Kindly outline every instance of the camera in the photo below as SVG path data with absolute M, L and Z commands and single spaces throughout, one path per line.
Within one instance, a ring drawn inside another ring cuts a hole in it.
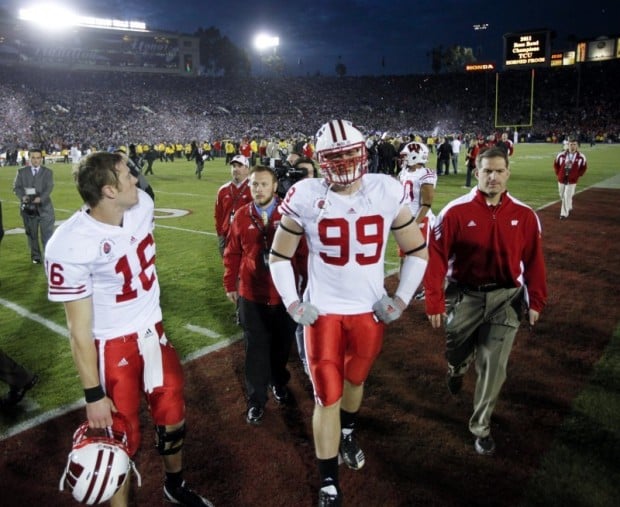
M 33 202 L 34 196 L 28 196 L 26 201 L 22 201 L 20 208 L 23 213 L 29 216 L 39 216 L 39 208 L 37 203 Z
M 294 168 L 288 161 L 279 159 L 270 159 L 268 164 L 273 170 L 278 181 L 278 187 L 276 192 L 279 197 L 283 198 L 286 194 L 292 185 L 308 176 L 308 170 L 304 168 Z

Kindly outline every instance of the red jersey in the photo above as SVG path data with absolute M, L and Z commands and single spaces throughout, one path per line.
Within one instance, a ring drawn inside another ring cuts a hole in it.
M 444 280 L 468 286 L 478 286 L 495 283 L 505 287 L 526 286 L 526 297 L 532 310 L 541 312 L 547 300 L 546 272 L 542 251 L 541 226 L 538 217 L 531 208 L 504 192 L 499 205 L 490 206 L 486 203 L 485 196 L 476 187 L 467 194 L 449 202 L 439 215 L 429 244 L 429 261 L 424 281 L 426 313 L 430 315 L 445 313 Z
M 221 186 L 218 191 L 215 204 L 214 216 L 217 236 L 227 236 L 232 219 L 236 211 L 243 206 L 252 201 L 251 193 L 247 179 L 238 186 L 232 181 Z
M 238 291 L 239 295 L 248 300 L 261 304 L 276 305 L 282 303 L 281 298 L 273 283 L 267 264 L 269 251 L 277 228 L 281 219 L 281 214 L 278 209 L 279 201 L 278 199 L 266 227 L 253 202 L 247 204 L 238 210 L 232 223 L 228 240 L 224 253 L 224 265 L 225 269 L 223 283 L 226 292 Z M 298 253 L 293 259 L 293 265 L 296 269 L 301 261 L 307 264 L 307 258 L 297 257 L 304 251 L 298 249 Z
M 570 184 L 576 184 L 579 178 L 584 175 L 587 169 L 587 161 L 585 156 L 578 151 L 572 153 L 566 150 L 559 153 L 556 157 L 554 163 L 554 169 L 559 183 Z

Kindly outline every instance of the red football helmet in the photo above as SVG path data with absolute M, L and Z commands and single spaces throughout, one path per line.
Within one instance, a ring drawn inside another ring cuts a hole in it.
M 332 120 L 321 127 L 316 135 L 316 156 L 323 175 L 329 183 L 341 186 L 348 186 L 363 176 L 368 170 L 368 161 L 367 150 L 364 137 L 360 131 L 348 120 Z
M 131 470 L 136 474 L 139 487 L 141 483 L 141 478 L 130 458 L 127 448 L 127 428 L 128 424 L 122 416 L 113 414 L 115 428 L 123 428 L 119 431 L 108 428 L 104 430 L 91 430 L 87 421 L 80 425 L 73 435 L 73 447 L 68 457 L 68 461 L 59 483 L 59 488 L 62 492 L 66 487 L 77 501 L 88 505 L 99 504 L 108 500 L 115 494 L 125 481 Z

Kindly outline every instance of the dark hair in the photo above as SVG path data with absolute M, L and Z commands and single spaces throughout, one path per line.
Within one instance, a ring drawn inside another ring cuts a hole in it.
M 318 171 L 316 166 L 315 161 L 308 157 L 303 156 L 299 158 L 298 158 L 293 165 L 294 168 L 299 168 L 297 167 L 301 164 L 309 164 L 311 165 L 313 169 L 313 173 L 312 174 L 308 174 L 308 176 L 313 177 L 317 177 L 318 175 Z
M 250 170 L 248 174 L 248 177 L 255 173 L 265 173 L 267 172 L 271 174 L 274 184 L 278 181 L 275 173 L 270 167 L 262 165 L 254 165 Z
M 119 178 L 116 166 L 119 163 L 126 160 L 126 156 L 120 153 L 94 152 L 84 158 L 80 161 L 76 178 L 79 193 L 83 200 L 91 207 L 95 207 L 101 200 L 103 187 L 109 184 L 118 188 Z
M 476 158 L 476 167 L 479 168 L 481 167 L 481 163 L 483 159 L 496 158 L 503 158 L 506 164 L 506 168 L 510 167 L 509 166 L 509 160 L 507 152 L 502 147 L 495 146 L 485 149 L 481 149 Z

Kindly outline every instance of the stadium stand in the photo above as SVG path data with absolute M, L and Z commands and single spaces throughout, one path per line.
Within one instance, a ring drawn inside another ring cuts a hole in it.
M 258 138 L 289 138 L 298 134 L 313 135 L 318 125 L 333 117 L 349 118 L 368 133 L 388 132 L 393 135 L 416 133 L 426 136 L 436 133 L 494 133 L 495 82 L 493 74 L 453 74 L 363 77 L 329 77 L 319 76 L 239 80 L 199 77 L 189 79 L 177 76 L 136 73 L 40 70 L 9 66 L 0 68 L 0 152 L 10 148 L 37 145 L 47 147 L 50 153 L 73 143 L 102 149 L 131 143 L 188 142 L 192 140 L 239 139 L 245 136 Z M 620 60 L 537 70 L 534 94 L 534 126 L 520 131 L 525 141 L 561 140 L 569 133 L 578 133 L 585 140 L 595 137 L 600 141 L 618 142 L 620 130 L 618 114 L 620 99 L 613 91 L 620 76 Z M 523 109 L 523 94 L 508 91 L 504 108 Z

